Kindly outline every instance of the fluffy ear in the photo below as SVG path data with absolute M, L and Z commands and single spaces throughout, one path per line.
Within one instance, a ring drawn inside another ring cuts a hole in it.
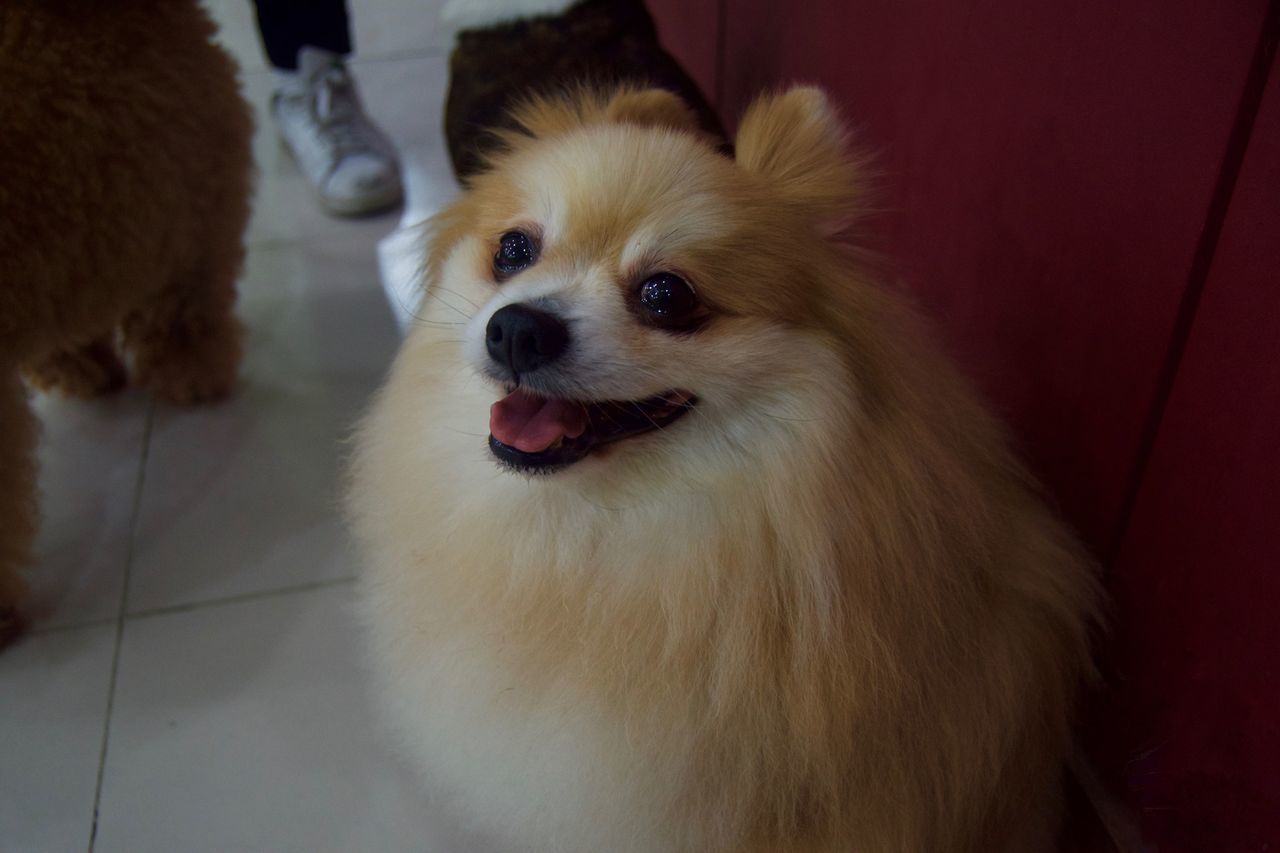
M 819 88 L 798 86 L 779 94 L 764 96 L 753 102 L 742 119 L 736 141 L 736 160 L 741 167 L 767 178 L 781 194 L 811 211 L 822 228 L 830 232 L 839 231 L 852 215 L 852 205 L 857 187 L 857 166 L 848 149 L 848 131 L 824 93 Z
M 607 120 L 619 123 L 635 124 L 644 127 L 661 127 L 694 132 L 700 131 L 699 123 L 692 109 L 678 96 L 667 90 L 652 88 L 642 90 L 622 91 L 612 97 L 605 110 Z

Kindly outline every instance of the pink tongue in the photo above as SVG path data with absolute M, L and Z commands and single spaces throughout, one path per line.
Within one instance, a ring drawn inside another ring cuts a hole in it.
M 581 404 L 565 400 L 540 398 L 518 389 L 492 405 L 490 415 L 490 429 L 492 436 L 502 443 L 527 453 L 544 451 L 562 437 L 576 438 L 586 430 L 587 422 L 585 410 Z

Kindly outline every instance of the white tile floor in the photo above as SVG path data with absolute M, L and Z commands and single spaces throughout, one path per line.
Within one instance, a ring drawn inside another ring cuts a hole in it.
M 30 636 L 0 656 L 0 851 L 182 851 L 459 851 L 466 849 L 427 815 L 413 781 L 384 745 L 370 711 L 350 609 L 354 565 L 336 509 L 342 438 L 378 383 L 398 343 L 398 331 L 378 280 L 377 242 L 396 227 L 399 214 L 352 222 L 324 217 L 280 145 L 264 109 L 271 82 L 258 48 L 249 0 L 205 0 L 223 26 L 222 38 L 242 63 L 246 93 L 258 108 L 258 188 L 239 311 L 250 329 L 242 385 L 232 402 L 187 412 L 160 407 L 136 391 L 93 403 L 40 398 L 43 523 L 34 570 L 36 627 Z M 359 57 L 352 63 L 370 111 L 400 144 L 417 214 L 435 208 L 453 190 L 438 126 L 448 57 L 434 26 L 440 0 L 350 0 Z

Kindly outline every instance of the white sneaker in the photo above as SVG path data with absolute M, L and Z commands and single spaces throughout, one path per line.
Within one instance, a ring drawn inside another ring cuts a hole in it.
M 358 215 L 384 210 L 398 204 L 403 194 L 394 146 L 364 112 L 353 81 L 339 55 L 306 46 L 300 51 L 298 73 L 279 85 L 272 98 L 272 112 L 280 132 L 305 177 L 315 189 L 323 208 L 336 215 Z

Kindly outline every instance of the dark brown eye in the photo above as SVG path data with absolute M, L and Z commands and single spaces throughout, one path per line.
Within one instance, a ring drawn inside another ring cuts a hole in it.
M 533 264 L 537 258 L 537 246 L 530 236 L 520 231 L 510 231 L 502 234 L 493 262 L 494 271 L 500 279 L 509 277 Z
M 680 325 L 694 316 L 700 306 L 691 286 L 683 279 L 671 273 L 658 273 L 645 280 L 640 286 L 639 295 L 640 304 L 653 320 L 662 325 Z

